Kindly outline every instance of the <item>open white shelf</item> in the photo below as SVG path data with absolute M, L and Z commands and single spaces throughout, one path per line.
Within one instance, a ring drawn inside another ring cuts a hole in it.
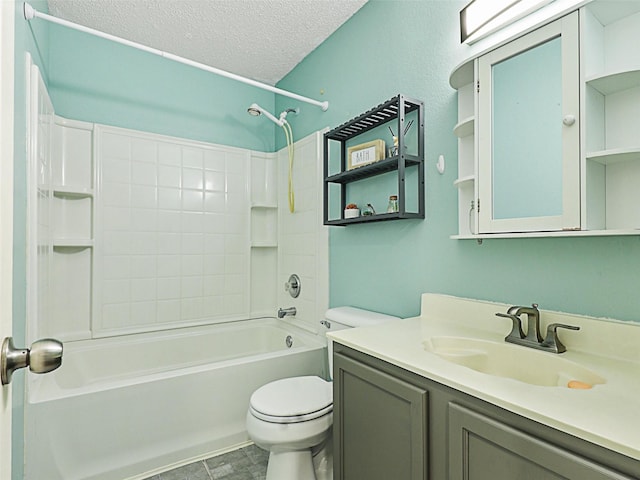
M 471 175 L 463 177 L 457 179 L 453 182 L 454 186 L 460 188 L 468 184 L 475 182 L 476 178 L 475 175 Z
M 64 247 L 80 247 L 84 248 L 93 247 L 94 243 L 92 239 L 80 238 L 53 238 L 53 248 Z
M 604 95 L 615 93 L 639 86 L 640 86 L 640 70 L 631 70 L 625 71 L 594 76 L 587 79 L 586 83 Z
M 622 148 L 610 149 L 593 152 L 589 152 L 586 154 L 586 158 L 604 165 L 609 165 L 617 163 L 632 161 L 640 161 L 640 147 L 634 148 Z
M 463 235 L 451 235 L 450 239 L 469 240 L 499 239 L 510 238 L 552 237 L 581 237 L 604 236 L 619 236 L 640 235 L 640 229 L 608 229 L 604 230 L 587 230 L 565 231 L 524 232 L 509 233 L 491 234 Z
M 475 118 L 473 115 L 462 120 L 454 127 L 453 131 L 455 135 L 459 138 L 463 138 L 468 136 L 473 135 L 474 131 Z
M 276 209 L 278 208 L 277 205 L 273 204 L 255 204 L 251 205 L 252 210 L 253 209 Z
M 54 196 L 61 198 L 89 198 L 94 196 L 94 191 L 92 188 L 88 188 L 76 186 L 53 185 L 52 187 Z

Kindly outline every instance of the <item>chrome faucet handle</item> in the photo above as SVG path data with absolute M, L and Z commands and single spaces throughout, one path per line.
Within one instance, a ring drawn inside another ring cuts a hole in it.
M 522 329 L 521 319 L 517 315 L 510 313 L 505 314 L 499 312 L 495 314 L 497 316 L 511 319 L 513 323 L 511 332 L 505 338 L 505 340 L 512 338 L 516 338 L 521 339 L 525 337 L 524 333 Z M 508 312 L 511 312 L 512 308 L 516 308 L 518 307 L 513 307 L 508 310 Z
M 541 345 L 546 349 L 550 350 L 556 353 L 564 353 L 566 350 L 566 348 L 559 339 L 557 335 L 557 328 L 563 328 L 571 330 L 580 330 L 581 327 L 564 324 L 556 323 L 548 324 L 546 336 Z

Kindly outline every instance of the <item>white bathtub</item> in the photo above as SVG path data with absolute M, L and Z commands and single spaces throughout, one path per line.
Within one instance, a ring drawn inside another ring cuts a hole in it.
M 62 367 L 49 375 L 29 375 L 26 411 L 26 480 L 122 480 L 128 478 L 142 478 L 141 474 L 208 454 L 247 441 L 245 418 L 250 395 L 259 386 L 276 379 L 298 375 L 326 375 L 324 340 L 276 319 L 258 319 L 217 325 L 65 344 Z M 292 348 L 286 346 L 286 336 L 292 336 Z

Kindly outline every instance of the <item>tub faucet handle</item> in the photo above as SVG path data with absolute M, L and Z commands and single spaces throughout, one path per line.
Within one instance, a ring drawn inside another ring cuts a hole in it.
M 292 274 L 284 285 L 285 292 L 288 292 L 292 298 L 296 298 L 300 295 L 301 284 L 299 276 L 295 274 Z

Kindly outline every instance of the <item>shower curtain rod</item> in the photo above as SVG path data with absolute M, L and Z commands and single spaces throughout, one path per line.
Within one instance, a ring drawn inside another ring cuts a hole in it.
M 160 50 L 97 30 L 50 15 L 38 11 L 27 2 L 25 2 L 23 7 L 25 20 L 29 21 L 34 18 L 38 18 L 86 33 L 103 38 L 147 52 L 180 63 L 187 65 L 218 75 L 231 79 L 284 96 L 320 107 L 324 111 L 328 110 L 329 102 L 327 101 L 322 102 L 287 91 L 282 89 L 213 67 L 197 62 Z

